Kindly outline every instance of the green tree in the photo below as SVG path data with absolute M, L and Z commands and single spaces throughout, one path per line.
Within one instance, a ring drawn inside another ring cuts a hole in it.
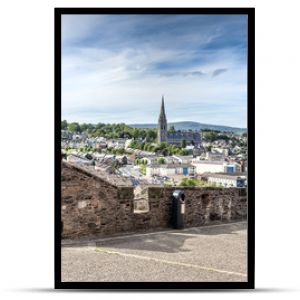
M 168 145 L 167 144 L 166 142 L 161 142 L 158 147 L 159 147 L 160 150 L 166 149 Z
M 130 148 L 136 149 L 138 147 L 138 143 L 137 142 L 133 140 L 133 141 L 130 142 L 129 147 Z
M 168 132 L 173 133 L 175 132 L 175 128 L 173 124 L 172 127 L 171 125 L 168 131 Z
M 218 135 L 219 131 L 208 131 L 205 135 L 205 136 L 208 140 L 212 142 L 218 139 Z
M 149 151 L 152 152 L 156 151 L 155 150 L 155 146 L 154 145 L 150 145 L 149 147 Z
M 156 139 L 157 135 L 156 130 L 154 129 L 147 129 L 146 134 L 146 141 L 147 143 L 152 142 Z
M 117 154 L 119 155 L 123 155 L 125 153 L 125 149 L 124 148 L 120 148 L 119 150 L 118 148 Z
M 81 131 L 87 131 L 88 127 L 88 124 L 84 123 L 80 125 Z
M 165 164 L 165 159 L 164 158 L 160 158 L 157 160 L 158 164 Z
M 61 129 L 63 130 L 67 130 L 68 126 L 68 124 L 66 120 L 62 120 L 64 121 L 61 121 Z
M 182 139 L 181 143 L 181 147 L 184 148 L 186 147 L 186 140 L 184 139 Z
M 106 126 L 104 125 L 106 124 L 100 123 L 97 124 L 93 127 L 96 129 L 100 129 Z
M 132 135 L 135 139 L 139 137 L 139 133 L 138 129 L 134 128 L 133 131 Z
M 146 165 L 142 164 L 140 165 L 139 165 L 141 173 L 144 175 L 146 175 Z
M 185 149 L 181 149 L 179 152 L 180 155 L 186 156 L 190 154 L 190 151 Z
M 70 123 L 68 126 L 68 130 L 72 132 L 81 132 L 81 130 L 80 125 L 76 122 L 72 122 L 74 123 Z
M 165 148 L 161 150 L 162 155 L 164 156 L 168 156 L 169 154 L 168 148 Z

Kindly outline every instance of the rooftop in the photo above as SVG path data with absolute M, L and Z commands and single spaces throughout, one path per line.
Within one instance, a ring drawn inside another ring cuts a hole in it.
M 180 139 L 184 138 L 189 139 L 195 139 L 197 140 L 201 138 L 200 133 L 198 132 L 194 132 L 182 131 L 180 132 L 177 131 L 173 132 L 169 132 L 167 136 L 168 136 L 168 139 Z
M 195 160 L 191 163 L 196 164 L 211 164 L 218 165 L 222 165 L 227 162 L 225 161 L 219 161 L 203 160 Z
M 203 176 L 208 177 L 218 178 L 231 179 L 236 179 L 240 177 L 247 177 L 247 173 L 204 173 Z
M 184 160 L 191 159 L 195 158 L 191 155 L 183 156 L 185 155 L 174 155 L 171 157 Z
M 182 167 L 186 168 L 195 167 L 190 164 L 185 164 L 173 163 L 175 164 L 171 163 L 173 164 L 153 164 L 149 166 L 146 167 L 149 168 L 147 167 L 152 168 L 175 168 L 179 167 L 184 168 Z

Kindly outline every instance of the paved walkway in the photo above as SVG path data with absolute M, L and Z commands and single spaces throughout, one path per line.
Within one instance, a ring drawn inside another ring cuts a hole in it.
M 66 245 L 62 247 L 62 281 L 173 281 L 247 281 L 247 222 L 234 223 L 160 232 L 123 236 L 101 239 L 93 242 L 76 245 Z

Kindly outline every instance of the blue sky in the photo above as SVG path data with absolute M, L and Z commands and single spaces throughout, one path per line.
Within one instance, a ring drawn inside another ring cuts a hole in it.
M 194 121 L 203 123 L 243 127 L 247 125 L 247 17 L 242 15 L 62 15 L 62 119 L 81 122 L 102 123 L 157 123 L 162 93 L 165 97 L 165 105 L 168 122 L 185 121 Z

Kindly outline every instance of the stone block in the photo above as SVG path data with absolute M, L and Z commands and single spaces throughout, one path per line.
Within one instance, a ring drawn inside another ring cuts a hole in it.
M 83 201 L 78 201 L 78 208 L 81 209 L 86 207 L 87 205 L 87 201 L 85 200 L 81 200 Z

